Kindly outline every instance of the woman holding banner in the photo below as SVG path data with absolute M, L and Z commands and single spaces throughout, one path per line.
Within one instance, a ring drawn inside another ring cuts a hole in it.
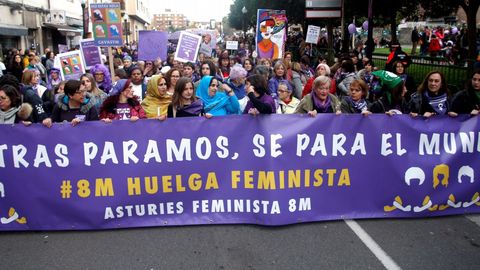
M 479 115 L 480 111 L 480 70 L 478 69 L 473 72 L 470 80 L 467 82 L 467 86 L 465 90 L 458 92 L 454 97 L 452 101 L 452 111 L 458 114 L 469 114 L 473 116 Z
M 321 75 L 316 78 L 313 83 L 313 89 L 311 93 L 306 95 L 300 102 L 296 109 L 295 113 L 300 114 L 307 114 L 314 117 L 319 113 L 332 113 L 341 114 L 340 102 L 336 96 L 330 93 L 331 81 L 332 81 L 329 77 Z
M 164 120 L 167 115 L 167 111 L 168 107 L 172 100 L 172 94 L 167 91 L 167 83 L 165 78 L 161 75 L 154 75 L 149 81 L 147 85 L 147 93 L 146 97 L 141 104 L 146 113 L 147 118 L 155 118 L 160 120 Z
M 123 79 L 118 81 L 112 90 L 108 97 L 103 103 L 100 110 L 100 119 L 106 123 L 110 123 L 114 120 L 129 120 L 133 122 L 139 119 L 147 118 L 146 114 L 139 102 L 138 97 L 134 95 L 133 85 L 130 80 Z
M 240 107 L 239 102 L 234 92 L 227 84 L 223 84 L 223 88 L 226 92 L 218 92 L 217 88 L 219 85 L 219 81 L 215 77 L 211 76 L 204 76 L 201 80 L 199 85 L 196 91 L 196 95 L 203 101 L 205 114 L 206 112 L 214 116 L 221 116 L 233 114 L 240 114 Z
M 409 104 L 409 110 L 413 116 L 421 115 L 428 118 L 434 115 L 443 115 L 450 114 L 450 95 L 444 75 L 439 71 L 429 72 L 416 92 L 412 95 Z
M 189 78 L 183 77 L 178 80 L 175 87 L 175 91 L 172 98 L 172 103 L 168 107 L 167 117 L 170 118 L 183 117 L 187 117 L 200 116 L 205 114 L 202 100 L 195 95 L 192 81 Z

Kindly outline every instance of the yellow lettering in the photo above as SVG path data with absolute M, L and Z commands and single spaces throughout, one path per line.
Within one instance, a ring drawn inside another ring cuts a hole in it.
M 275 178 L 274 172 L 272 171 L 264 172 L 266 171 L 259 171 L 258 188 L 259 189 L 264 189 L 268 190 L 270 189 L 274 190 L 276 189 Z
M 129 196 L 136 195 L 140 195 L 141 193 L 140 179 L 139 177 L 131 178 L 133 177 L 129 177 L 127 178 L 128 194 Z
M 333 186 L 334 184 L 334 177 L 336 173 L 337 170 L 335 169 L 327 169 L 328 179 L 328 186 Z
M 300 174 L 300 170 L 289 170 L 288 173 L 288 188 L 292 188 L 294 187 L 299 188 L 300 186 L 301 178 Z
M 313 184 L 314 187 L 320 187 L 323 183 L 323 169 L 318 169 L 316 170 L 315 170 L 314 174 L 315 182 Z
M 217 189 L 219 188 L 217 178 L 215 173 L 213 172 L 209 172 L 208 177 L 207 175 L 207 180 L 205 188 L 205 190 L 213 189 Z
M 162 182 L 163 192 L 166 193 L 171 193 L 172 191 L 172 176 L 168 175 L 164 176 L 162 176 Z
M 305 173 L 304 184 L 305 187 L 310 187 L 310 170 L 306 169 L 304 173 Z
M 156 194 L 158 191 L 158 179 L 155 175 L 152 179 L 149 177 L 145 177 L 145 191 L 149 194 Z
M 244 179 L 245 177 L 244 184 L 244 188 L 248 189 L 246 188 L 252 189 L 254 188 L 253 181 L 253 176 L 254 172 L 252 171 L 245 171 L 244 174 Z
M 176 175 L 176 191 L 179 192 L 185 192 L 186 190 L 186 189 L 182 184 L 182 179 L 181 175 Z
M 101 178 L 97 178 L 96 180 L 95 191 L 95 196 L 98 197 L 102 196 L 103 197 L 110 196 L 114 196 L 114 194 L 112 180 L 111 178 L 106 178 L 105 180 Z
M 338 183 L 338 186 L 344 186 L 342 185 L 350 186 L 350 178 L 348 169 L 342 169 L 341 172 Z
M 231 174 L 231 178 L 232 180 L 231 185 L 232 189 L 237 189 L 238 187 L 238 182 L 240 182 L 240 171 L 232 171 Z
M 285 175 L 284 171 L 279 171 L 279 187 L 280 189 L 284 189 L 285 187 Z
M 199 174 L 191 174 L 188 180 L 188 185 L 190 189 L 194 191 L 198 191 L 202 186 L 202 182 L 201 177 Z

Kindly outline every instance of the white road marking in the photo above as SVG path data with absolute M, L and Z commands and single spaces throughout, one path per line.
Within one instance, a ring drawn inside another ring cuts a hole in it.
M 470 215 L 466 215 L 466 219 L 467 218 L 478 225 L 480 228 L 480 215 L 478 214 L 472 215 L 472 214 Z
M 401 270 L 401 267 L 379 246 L 370 236 L 356 221 L 352 220 L 344 220 L 350 228 L 360 239 L 380 261 L 384 266 L 388 270 Z

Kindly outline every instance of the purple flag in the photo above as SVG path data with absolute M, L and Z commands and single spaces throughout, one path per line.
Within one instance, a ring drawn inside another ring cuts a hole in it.
M 143 30 L 139 32 L 139 39 L 138 60 L 147 60 L 154 61 L 159 58 L 163 61 L 165 61 L 167 57 L 167 47 L 168 35 L 166 32 L 158 31 L 149 31 Z

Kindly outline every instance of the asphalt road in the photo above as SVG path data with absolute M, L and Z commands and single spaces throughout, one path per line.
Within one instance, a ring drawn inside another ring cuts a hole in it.
M 480 269 L 480 215 L 471 215 L 421 219 L 367 220 L 320 222 L 277 227 L 268 227 L 249 225 L 228 225 L 165 227 L 100 231 L 28 232 L 0 232 L 0 269 L 203 269 L 436 269 Z

